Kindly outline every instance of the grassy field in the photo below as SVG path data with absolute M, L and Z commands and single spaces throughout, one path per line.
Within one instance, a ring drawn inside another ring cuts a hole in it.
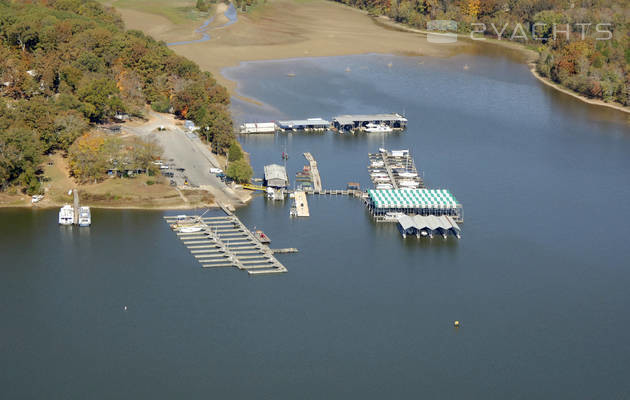
M 183 24 L 193 20 L 197 20 L 208 17 L 209 13 L 200 12 L 195 9 L 196 0 L 116 0 L 111 2 L 105 1 L 101 1 L 105 4 L 108 4 L 116 8 L 133 10 L 162 16 L 166 18 L 174 24 Z
M 107 178 L 101 182 L 78 185 L 68 174 L 66 159 L 58 153 L 48 156 L 44 164 L 44 175 L 46 179 L 43 185 L 45 192 L 45 198 L 35 206 L 40 207 L 56 207 L 73 201 L 73 196 L 68 192 L 75 187 L 79 190 L 82 205 L 105 208 L 143 208 L 170 209 L 203 207 L 215 204 L 213 198 L 207 191 L 195 189 L 186 189 L 180 190 L 169 185 L 167 180 L 162 177 L 138 176 L 131 178 Z M 10 192 L 0 194 L 0 206 L 8 207 L 21 206 L 31 206 L 31 196 Z

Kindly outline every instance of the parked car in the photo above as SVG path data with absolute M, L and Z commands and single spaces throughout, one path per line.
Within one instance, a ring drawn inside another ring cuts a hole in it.
M 185 168 L 176 168 L 176 170 L 180 172 L 184 172 L 185 170 Z
M 211 174 L 221 174 L 224 172 L 219 168 L 211 168 L 210 171 Z

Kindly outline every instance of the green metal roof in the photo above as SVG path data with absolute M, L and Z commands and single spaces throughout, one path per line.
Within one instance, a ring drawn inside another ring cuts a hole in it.
M 376 208 L 429 208 L 452 209 L 458 207 L 457 199 L 447 190 L 443 189 L 390 189 L 388 190 L 369 190 L 368 194 L 371 201 Z

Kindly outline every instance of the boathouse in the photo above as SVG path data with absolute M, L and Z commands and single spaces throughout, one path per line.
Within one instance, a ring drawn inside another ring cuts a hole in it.
M 285 131 L 323 131 L 327 130 L 330 126 L 330 122 L 321 118 L 309 118 L 304 120 L 295 120 L 277 121 L 277 125 L 280 130 Z
M 276 130 L 276 126 L 274 122 L 268 122 L 266 123 L 245 123 L 240 126 L 239 133 L 274 133 Z
M 397 189 L 373 190 L 368 190 L 368 196 L 366 199 L 366 204 L 371 214 L 378 221 L 392 220 L 388 217 L 401 215 L 402 214 L 413 215 L 418 215 L 451 216 L 457 222 L 463 222 L 463 207 L 448 190 L 442 189 Z
M 387 114 L 377 114 L 355 115 L 341 115 L 334 118 L 333 117 L 332 124 L 333 129 L 340 131 L 350 131 L 363 128 L 370 123 L 388 126 L 395 130 L 402 130 L 406 128 L 407 123 L 407 119 L 403 116 L 397 113 L 389 113 Z
M 407 215 L 399 215 L 397 218 L 398 228 L 404 238 L 408 235 L 424 236 L 431 237 L 436 234 L 445 237 L 450 233 L 458 238 L 461 238 L 461 229 L 451 216 L 439 216 L 427 215 L 429 216 L 415 215 L 411 216 Z
M 277 164 L 272 164 L 264 166 L 264 173 L 265 177 L 264 179 L 266 187 L 279 188 L 285 188 L 289 186 L 289 182 L 285 167 Z

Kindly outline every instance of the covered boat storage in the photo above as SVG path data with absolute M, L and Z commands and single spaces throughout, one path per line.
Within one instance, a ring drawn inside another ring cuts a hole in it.
M 449 233 L 459 238 L 461 237 L 461 230 L 458 224 L 450 216 L 416 215 L 411 216 L 407 215 L 401 215 L 397 217 L 398 228 L 404 239 L 408 235 L 415 235 L 418 237 L 425 236 L 431 238 L 436 234 L 442 235 L 445 239 Z
M 405 130 L 407 123 L 407 119 L 403 116 L 397 113 L 388 113 L 384 114 L 349 115 L 341 115 L 332 119 L 332 127 L 339 131 L 350 131 L 364 128 L 367 124 L 371 123 L 379 125 L 385 125 L 390 127 L 395 130 Z
M 297 120 L 277 121 L 276 124 L 279 129 L 283 131 L 323 131 L 328 130 L 330 126 L 330 122 L 321 118 L 309 118 L 304 120 Z
M 463 207 L 449 191 L 445 189 L 412 189 L 368 190 L 368 195 L 365 201 L 369 211 L 373 218 L 378 221 L 395 221 L 394 217 L 401 214 L 416 215 L 450 216 L 455 221 L 459 223 L 463 223 Z

